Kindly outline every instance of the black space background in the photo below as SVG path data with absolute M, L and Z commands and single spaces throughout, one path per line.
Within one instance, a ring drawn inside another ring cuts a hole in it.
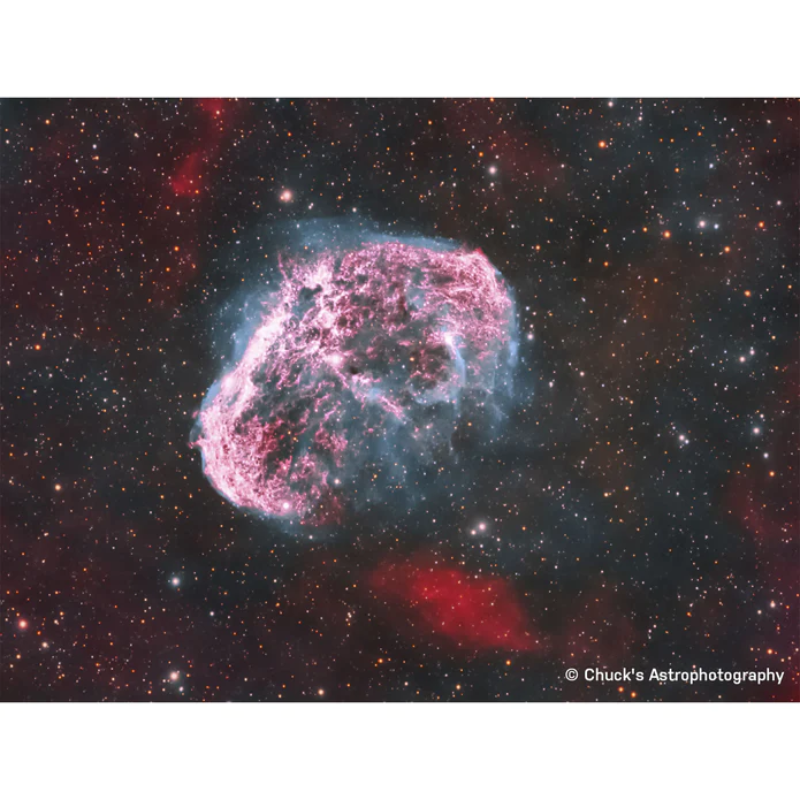
M 1 101 L 0 181 L 2 216 L 2 700 L 752 700 L 798 700 L 798 423 L 797 301 L 799 110 L 796 101 L 603 100 Z M 483 250 L 513 287 L 520 313 L 521 359 L 516 412 L 501 438 L 466 462 L 462 493 L 438 493 L 411 514 L 377 506 L 313 541 L 237 511 L 210 488 L 188 443 L 194 415 L 230 341 L 220 312 L 253 274 L 257 237 L 285 224 L 318 220 L 458 241 Z M 371 592 L 367 575 L 380 563 L 416 564 L 421 556 L 474 577 L 498 578 L 540 643 L 528 652 L 467 647 L 426 625 L 418 610 Z M 563 680 L 566 667 L 690 668 L 773 669 L 787 673 L 782 685 L 590 684 Z M 478 520 L 488 521 L 489 536 L 469 535 Z

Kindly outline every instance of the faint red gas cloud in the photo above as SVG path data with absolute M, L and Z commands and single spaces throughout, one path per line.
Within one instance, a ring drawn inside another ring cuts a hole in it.
M 796 425 L 800 387 L 797 379 L 798 363 L 794 360 L 784 368 L 787 376 L 777 392 L 773 392 L 761 410 L 769 431 L 758 431 L 759 440 L 764 438 L 750 460 L 739 464 L 729 480 L 726 498 L 728 510 L 758 544 L 769 547 L 776 565 L 794 553 L 800 530 L 798 508 L 796 452 L 800 442 Z M 791 551 L 782 549 L 781 544 L 790 547 Z
M 447 640 L 461 649 L 481 651 L 494 650 L 529 652 L 540 649 L 540 642 L 510 582 L 506 579 L 494 576 L 476 575 L 459 565 L 447 564 L 430 553 L 422 553 L 403 560 L 384 559 L 368 576 L 369 586 L 374 596 L 389 606 L 391 612 L 407 615 L 415 630 L 424 632 L 426 637 L 439 637 Z
M 169 185 L 176 196 L 185 197 L 199 194 L 204 187 L 205 171 L 209 163 L 218 153 L 224 137 L 224 124 L 228 103 L 222 99 L 211 98 L 195 100 L 196 107 L 202 114 L 204 119 L 199 136 L 193 147 L 180 161 L 176 170 L 169 180 Z

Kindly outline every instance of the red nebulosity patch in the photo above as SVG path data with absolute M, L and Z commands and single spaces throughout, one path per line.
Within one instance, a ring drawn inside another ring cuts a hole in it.
M 800 391 L 797 379 L 789 378 L 763 409 L 763 416 L 769 426 L 767 431 L 761 431 L 763 452 L 749 462 L 740 464 L 728 483 L 726 505 L 733 516 L 753 537 L 757 544 L 769 546 L 779 560 L 792 559 L 788 552 L 781 553 L 779 548 L 784 545 L 794 548 L 798 540 L 798 503 L 795 453 L 800 443 L 796 426 L 797 402 Z M 797 375 L 796 363 L 790 374 Z
M 727 497 L 729 509 L 740 524 L 752 535 L 760 540 L 780 539 L 787 535 L 787 519 L 783 519 L 777 511 L 775 504 L 768 501 L 765 481 L 759 477 L 740 474 L 733 477 L 729 483 Z
M 399 563 L 386 560 L 369 574 L 369 585 L 374 594 L 385 602 L 410 608 L 415 617 L 424 624 L 429 635 L 442 635 L 462 649 L 531 651 L 538 648 L 540 642 L 531 630 L 529 621 L 509 582 L 502 578 L 472 574 L 460 566 L 442 565 L 427 555 Z
M 193 149 L 180 161 L 176 170 L 169 180 L 169 184 L 173 192 L 181 198 L 199 194 L 203 188 L 203 180 L 207 166 L 219 153 L 224 131 L 224 115 L 227 101 L 220 99 L 201 99 L 196 101 L 196 108 L 204 115 L 200 125 L 198 138 Z
M 197 101 L 199 107 L 208 115 L 213 118 L 220 118 L 224 113 L 226 104 L 226 100 L 223 98 L 202 98 Z
M 200 191 L 204 154 L 203 148 L 190 152 L 181 163 L 177 171 L 170 179 L 170 185 L 174 193 L 179 196 L 189 196 Z
M 751 474 L 740 474 L 733 477 L 728 488 L 728 507 L 731 514 L 752 537 L 755 548 L 756 563 L 758 570 L 769 576 L 771 593 L 778 599 L 796 597 L 800 586 L 796 569 L 800 529 L 797 518 L 797 499 L 790 494 L 797 491 L 790 486 L 794 478 L 790 475 L 785 484 L 781 485 L 767 476 Z

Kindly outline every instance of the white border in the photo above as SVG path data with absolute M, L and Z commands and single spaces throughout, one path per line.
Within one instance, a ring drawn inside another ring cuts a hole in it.
M 797 33 L 800 28 L 800 4 L 783 2 L 744 5 L 716 0 L 673 0 L 668 4 L 623 0 L 540 3 L 511 0 L 461 4 L 419 0 L 384 3 L 348 0 L 281 3 L 228 0 L 224 3 L 152 0 L 113 4 L 106 0 L 44 1 L 6 4 L 0 17 L 4 37 L 0 49 L 0 97 L 41 96 L 437 97 L 573 97 L 714 97 L 796 97 L 800 92 L 800 72 L 797 68 Z
M 698 797 L 753 798 L 766 792 L 784 797 L 795 785 L 797 707 L 789 704 L 736 705 L 688 704 L 638 705 L 604 704 L 308 704 L 181 704 L 0 705 L 1 794 L 10 798 L 178 798 L 271 797 L 307 798 L 500 798 L 537 797 L 694 798 Z
M 389 4 L 355 3 L 254 4 L 240 0 L 219 3 L 150 1 L 127 4 L 83 1 L 19 3 L 3 8 L 0 56 L 0 97 L 129 96 L 367 96 L 371 97 L 492 96 L 659 96 L 796 97 L 800 92 L 800 71 L 796 67 L 798 4 L 739 6 L 720 2 L 526 4 L 517 0 L 479 4 L 435 4 L 429 0 Z M 795 789 L 797 706 L 775 705 L 528 705 L 118 705 L 0 704 L 0 792 L 5 797 L 157 797 L 356 797 L 593 797 L 748 797 Z

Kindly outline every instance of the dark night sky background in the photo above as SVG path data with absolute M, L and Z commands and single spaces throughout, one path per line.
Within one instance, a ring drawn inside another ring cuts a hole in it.
M 4 100 L 0 103 L 2 219 L 2 700 L 798 700 L 798 301 L 800 109 L 796 101 L 605 100 L 564 101 Z M 311 540 L 239 511 L 212 490 L 189 443 L 194 416 L 231 343 L 223 312 L 266 267 L 255 262 L 287 226 L 313 222 L 408 236 L 444 237 L 483 251 L 513 287 L 519 312 L 521 361 L 512 418 L 490 445 L 448 465 L 461 491 L 432 493 L 412 511 L 377 503 Z M 570 666 L 784 670 L 783 685 L 569 683 L 563 673 Z

